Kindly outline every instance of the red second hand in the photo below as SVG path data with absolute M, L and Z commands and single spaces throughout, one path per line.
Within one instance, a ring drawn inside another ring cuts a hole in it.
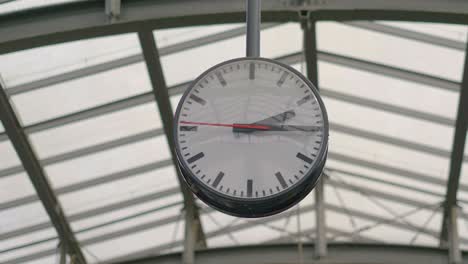
M 245 124 L 228 124 L 212 123 L 200 122 L 180 121 L 181 124 L 187 124 L 200 125 L 215 126 L 226 127 L 239 128 L 254 129 L 265 130 L 269 130 L 272 128 L 271 127 L 263 125 Z

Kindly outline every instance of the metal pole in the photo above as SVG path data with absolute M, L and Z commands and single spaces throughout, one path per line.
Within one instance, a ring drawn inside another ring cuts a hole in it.
M 62 264 L 66 264 L 66 260 L 67 252 L 66 243 L 65 243 L 62 241 L 61 241 L 59 246 L 60 250 L 60 262 L 58 263 Z
M 460 243 L 458 229 L 458 222 L 457 222 L 459 211 L 459 207 L 456 205 L 452 206 L 451 206 L 450 210 L 448 224 L 449 222 L 448 232 L 448 236 L 449 263 L 452 264 L 461 264 L 462 262 L 462 257 L 460 247 Z
M 246 42 L 247 50 L 246 48 L 247 57 L 260 57 L 260 34 L 261 12 L 261 0 L 246 0 L 247 2 L 246 16 L 247 28 Z
M 194 221 L 194 208 L 192 207 L 186 207 L 185 210 L 185 231 L 184 250 L 182 256 L 182 263 L 185 264 L 194 264 L 195 262 L 195 247 L 197 231 L 197 226 L 195 222 Z
M 324 200 L 324 180 L 323 176 L 319 180 L 315 188 L 316 220 L 316 230 L 315 253 L 315 257 L 319 259 L 327 256 L 327 252 L 326 229 L 325 207 Z

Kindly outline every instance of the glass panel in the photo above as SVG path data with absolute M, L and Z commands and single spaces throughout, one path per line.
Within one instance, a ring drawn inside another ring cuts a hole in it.
M 183 206 L 178 206 L 152 214 L 143 216 L 126 222 L 119 223 L 102 228 L 86 235 L 87 237 L 92 235 L 92 237 L 86 238 L 82 235 L 78 235 L 79 240 L 101 261 L 118 257 L 123 257 L 139 251 L 159 246 L 164 244 L 171 243 L 174 239 L 173 233 L 177 225 L 183 226 L 183 220 L 178 224 L 178 219 L 181 218 L 180 211 Z M 117 231 L 123 231 L 124 235 L 111 239 L 102 240 L 99 238 L 106 238 L 107 235 Z M 177 241 L 182 238 L 181 229 L 175 237 Z M 171 219 L 163 222 L 155 223 L 164 219 Z M 119 247 L 118 251 L 114 250 Z M 98 243 L 94 238 L 97 238 Z
M 405 29 L 433 35 L 440 37 L 446 38 L 457 41 L 466 42 L 468 34 L 468 27 L 464 25 L 446 24 L 433 23 L 421 22 L 411 22 L 389 21 L 379 21 L 378 23 L 384 24 Z
M 198 47 L 162 57 L 161 60 L 168 86 L 170 86 L 192 80 L 209 68 L 223 61 L 239 57 L 245 57 L 245 35 L 237 37 Z M 282 25 L 267 29 L 262 30 L 261 36 L 262 40 L 262 57 L 271 58 L 281 56 L 299 51 L 302 47 L 302 32 L 299 25 L 291 23 Z M 268 45 L 271 43 L 275 43 L 275 45 Z M 159 31 L 155 31 L 156 36 Z M 283 37 L 278 38 L 278 34 Z M 184 64 L 184 68 L 179 66 Z
M 15 150 L 10 140 L 0 142 L 0 157 L 1 155 L 0 162 L 0 169 L 3 169 L 15 166 L 17 166 L 21 165 L 21 161 L 17 155 Z
M 91 186 L 82 190 L 61 195 L 59 197 L 66 212 L 71 215 L 114 204 L 152 195 L 159 193 L 164 193 L 164 195 L 159 195 L 154 200 L 152 206 L 158 201 L 165 201 L 166 204 L 174 202 L 175 196 L 179 197 L 179 189 L 178 181 L 175 174 L 175 168 L 172 166 L 154 170 L 149 172 L 136 175 L 123 179 L 110 182 L 106 184 Z M 130 208 L 120 208 L 121 212 L 117 210 L 111 214 L 110 213 L 93 217 L 89 217 L 79 222 L 73 223 L 73 226 L 79 229 L 84 226 L 88 225 L 92 225 L 97 222 L 110 220 L 114 217 L 118 217 L 122 214 L 127 214 L 135 210 L 139 210 L 138 205 Z M 175 190 L 168 194 L 166 190 Z M 171 201 L 168 201 L 169 197 Z
M 19 198 L 27 196 L 34 195 L 35 191 L 33 186 L 27 174 L 25 173 L 20 173 L 18 174 L 14 174 L 4 178 L 0 178 L 0 203 L 12 201 Z
M 37 251 L 42 248 L 49 249 L 50 242 L 44 241 L 52 238 L 52 241 L 56 241 L 57 234 L 54 228 L 47 228 L 46 230 L 40 231 L 24 234 L 8 239 L 0 241 L 0 250 L 6 250 L 11 249 L 25 245 L 31 244 L 31 245 L 22 249 L 11 250 L 5 254 L 4 253 L 0 254 L 0 260 L 16 257 Z M 57 244 L 51 246 L 56 248 Z M 37 241 L 37 246 L 33 245 Z
M 234 24 L 213 25 L 201 26 L 185 27 L 179 28 L 163 29 L 154 31 L 154 35 L 158 48 L 162 48 L 176 44 L 196 39 L 234 29 L 241 28 L 245 27 L 245 25 L 240 23 Z
M 11 263 L 27 263 L 21 258 L 23 257 L 33 260 L 38 260 L 38 258 L 31 258 L 31 255 L 45 251 L 49 251 L 53 252 L 52 256 L 55 254 L 55 261 L 57 261 L 57 255 L 59 251 L 57 249 L 58 239 L 54 239 L 47 242 L 17 250 L 10 252 L 12 253 L 0 254 L 0 260 L 2 263 L 6 263 L 6 261 L 14 261 Z M 52 259 L 52 257 L 44 257 L 46 258 L 40 258 L 41 260 Z M 53 262 L 47 262 L 49 263 L 55 263 Z
M 362 98 L 367 98 L 385 104 L 389 104 L 415 110 L 440 116 L 455 120 L 456 116 L 459 94 L 436 88 L 429 86 L 376 74 L 336 65 L 320 61 L 319 65 L 320 83 L 320 87 L 325 90 L 340 91 L 344 93 Z
M 355 238 L 361 235 L 366 238 L 370 238 L 379 241 L 392 241 L 393 243 L 404 244 L 410 243 L 417 233 L 419 229 L 414 227 L 423 225 L 430 218 L 431 220 L 425 228 L 437 233 L 440 228 L 440 221 L 437 221 L 433 209 L 437 208 L 439 200 L 428 202 L 434 206 L 430 209 L 421 209 L 403 204 L 393 202 L 377 197 L 365 192 L 356 190 L 348 190 L 332 185 L 326 185 L 327 219 L 327 223 L 332 229 L 336 229 L 355 234 Z M 414 242 L 418 244 L 422 244 L 433 243 L 430 245 L 435 246 L 438 241 L 432 236 L 427 236 L 423 234 L 419 234 Z M 356 185 L 363 185 L 367 188 L 378 190 L 388 189 L 386 187 L 370 184 L 367 182 L 356 182 Z M 329 237 L 330 241 L 336 241 L 341 235 L 334 234 Z M 394 191 L 389 190 L 388 193 L 400 194 L 400 190 Z M 344 177 L 340 180 L 344 181 Z M 392 234 L 386 232 L 393 232 Z
M 317 45 L 319 50 L 335 53 L 392 66 L 403 69 L 406 69 L 456 81 L 460 81 L 462 74 L 462 66 L 464 62 L 464 52 L 452 49 L 440 47 L 432 45 L 375 32 L 357 28 L 334 22 L 319 22 L 317 26 L 317 35 L 318 33 Z M 354 41 L 348 41 L 343 45 L 343 39 L 351 39 Z
M 2 211 L 2 217 L 0 217 L 0 225 L 2 232 L 8 232 L 20 228 L 44 222 L 45 221 L 49 221 L 48 215 L 40 202 L 36 202 L 25 205 Z M 9 188 L 14 188 L 13 186 Z
M 370 108 L 333 99 L 323 96 L 328 112 L 330 122 L 356 128 L 363 130 L 409 141 L 442 149 L 445 149 L 451 145 L 453 134 L 453 127 L 449 127 L 412 118 L 382 111 L 377 111 Z M 424 133 L 419 132 L 424 131 Z
M 149 139 L 111 150 L 105 151 L 68 161 L 52 165 L 46 166 L 45 169 L 54 188 L 58 188 L 72 184 L 94 179 L 124 170 L 148 164 L 152 162 L 164 160 L 170 158 L 170 154 L 166 138 L 161 136 L 155 138 Z
M 151 91 L 151 86 L 147 74 L 145 63 L 132 64 L 132 65 L 101 73 L 66 82 L 17 95 L 12 97 L 12 99 L 16 106 L 24 125 L 28 125 L 33 123 L 37 123 L 83 110 L 143 93 Z
M 411 171 L 429 176 L 442 180 L 447 179 L 449 158 L 443 158 L 407 149 L 404 146 L 400 147 L 394 146 L 376 141 L 369 140 L 364 137 L 358 137 L 349 135 L 331 130 L 330 137 L 334 139 L 330 143 L 330 151 L 332 160 L 338 155 L 357 159 Z M 422 187 L 419 182 L 417 187 Z M 403 178 L 408 176 L 401 175 Z M 374 173 L 365 175 L 374 175 Z M 415 183 L 413 181 L 410 186 Z
M 0 71 L 7 87 L 12 88 L 19 85 L 80 69 L 82 69 L 105 62 L 141 53 L 141 50 L 136 33 L 130 33 L 119 35 L 102 37 L 82 40 L 36 48 L 2 55 L 0 55 Z
M 126 136 L 133 135 L 155 129 L 161 127 L 161 122 L 155 103 L 152 102 L 133 107 L 127 110 L 112 113 L 51 129 L 31 134 L 30 138 L 38 154 L 41 159 L 99 144 L 105 142 L 118 139 Z

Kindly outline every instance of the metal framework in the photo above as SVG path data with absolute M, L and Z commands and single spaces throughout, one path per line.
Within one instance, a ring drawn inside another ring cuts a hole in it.
M 152 30 L 148 29 L 138 33 L 143 52 L 143 56 L 145 60 L 152 85 L 154 97 L 156 101 L 163 124 L 164 131 L 170 148 L 173 164 L 177 164 L 177 160 L 175 150 L 173 128 L 173 113 L 169 98 L 168 90 L 166 85 L 162 67 Z M 186 243 L 184 247 L 184 264 L 190 264 L 194 263 L 194 252 L 196 248 L 206 248 L 206 241 L 198 211 L 195 202 L 194 197 L 188 187 L 184 182 L 183 177 L 177 169 L 177 176 L 182 194 L 184 199 L 185 219 L 185 238 Z
M 115 181 L 175 164 L 172 142 L 172 111 L 168 97 L 185 91 L 188 82 L 167 88 L 159 57 L 242 35 L 246 30 L 239 28 L 157 49 L 152 29 L 244 21 L 245 0 L 226 1 L 204 0 L 195 8 L 183 8 L 190 5 L 190 1 L 106 0 L 105 10 L 100 0 L 80 2 L 0 16 L 0 54 L 69 41 L 129 32 L 138 32 L 143 54 L 137 54 L 6 89 L 0 85 L 0 116 L 6 132 L 0 134 L 0 142 L 10 139 L 23 165 L 1 169 L 0 179 L 23 171 L 27 172 L 51 220 L 0 234 L 0 240 L 13 238 L 29 233 L 55 227 L 61 242 L 60 252 L 66 251 L 80 263 L 87 263 L 74 235 L 182 204 L 185 209 L 185 240 L 162 245 L 126 256 L 124 260 L 140 258 L 179 246 L 185 246 L 182 256 L 176 254 L 128 261 L 124 263 L 151 263 L 155 261 L 167 263 L 195 263 L 195 249 L 206 247 L 206 239 L 260 225 L 279 232 L 285 232 L 269 224 L 273 221 L 289 217 L 283 214 L 263 220 L 222 227 L 204 234 L 199 215 L 210 215 L 211 209 L 199 210 L 191 194 L 178 175 L 183 200 L 137 214 L 85 229 L 72 231 L 69 222 L 164 198 L 176 194 L 179 188 L 173 188 L 145 195 L 65 217 L 56 196 Z M 356 0 L 344 1 L 270 0 L 263 3 L 262 21 L 279 23 L 293 21 L 302 23 L 304 32 L 304 51 L 276 59 L 288 64 L 307 63 L 307 77 L 318 85 L 317 61 L 322 61 L 430 86 L 461 95 L 456 120 L 441 116 L 349 95 L 321 87 L 322 96 L 345 102 L 426 121 L 448 127 L 453 127 L 455 132 L 452 149 L 443 149 L 332 123 L 331 130 L 440 157 L 450 158 L 450 173 L 447 181 L 423 174 L 334 152 L 328 153 L 331 159 L 413 179 L 422 182 L 447 187 L 446 195 L 420 188 L 378 179 L 370 176 L 327 167 L 327 176 L 319 183 L 315 204 L 302 207 L 302 213 L 316 211 L 317 226 L 300 234 L 289 234 L 288 241 L 295 236 L 305 236 L 315 241 L 315 253 L 311 250 L 312 245 L 304 245 L 305 258 L 326 257 L 324 262 L 354 263 L 358 262 L 425 263 L 447 263 L 461 263 L 463 259 L 458 244 L 468 244 L 468 238 L 458 237 L 457 219 L 468 219 L 468 215 L 457 208 L 457 194 L 459 190 L 468 191 L 468 186 L 459 182 L 461 166 L 468 158 L 464 153 L 468 119 L 468 63 L 466 61 L 462 83 L 345 56 L 316 50 L 315 22 L 322 20 L 370 20 L 374 19 L 439 22 L 468 24 L 468 5 L 467 1 L 417 0 L 411 2 L 403 0 L 387 1 Z M 146 63 L 153 91 L 49 120 L 22 127 L 9 101 L 9 96 L 25 93 L 55 84 L 111 70 L 140 62 Z M 147 131 L 40 160 L 36 156 L 28 140 L 27 135 L 148 103 L 156 101 L 164 128 Z M 156 162 L 52 190 L 42 167 L 164 135 L 168 138 L 173 158 Z M 344 236 L 358 241 L 381 242 L 367 237 L 358 229 L 351 233 L 325 226 L 325 210 L 390 226 L 440 239 L 443 249 L 389 246 L 328 244 L 327 234 L 333 238 Z M 365 196 L 407 205 L 422 210 L 443 212 L 442 232 L 406 222 L 405 217 L 411 214 L 393 214 L 394 218 L 386 218 L 326 203 L 323 198 L 323 186 L 356 192 Z M 288 262 L 297 260 L 297 247 L 285 245 L 246 247 L 200 251 L 196 253 L 197 263 L 219 263 L 220 253 L 224 263 L 238 263 L 240 255 L 249 256 L 252 263 L 269 260 Z M 464 43 L 371 22 L 343 22 L 351 26 L 459 50 L 467 50 Z M 431 204 L 341 181 L 334 177 L 334 173 L 347 175 L 438 197 L 441 203 Z M 174 215 L 100 236 L 79 241 L 82 246 L 90 245 L 177 221 L 178 216 Z M 0 211 L 37 201 L 36 196 L 27 196 L 0 204 Z M 55 254 L 55 249 L 38 252 L 11 260 L 6 263 L 18 263 Z M 44 243 L 56 238 L 52 237 L 31 244 Z M 279 24 L 265 24 L 262 29 L 274 27 Z M 15 251 L 14 247 L 0 252 Z M 268 242 L 283 241 L 283 237 Z M 66 262 L 62 255 L 60 263 Z M 26 244 L 17 248 L 30 246 Z
M 29 141 L 11 104 L 2 84 L 0 82 L 0 118 L 7 134 L 11 141 L 35 189 L 38 196 L 58 234 L 62 247 L 65 247 L 72 259 L 76 259 L 76 263 L 81 264 L 87 264 L 86 260 L 82 252 L 78 242 L 70 226 L 53 189 L 48 181 L 44 171 Z
M 445 251 L 432 248 L 400 246 L 396 245 L 356 244 L 358 245 L 340 244 L 331 244 L 329 247 L 330 255 L 330 259 L 319 261 L 314 261 L 314 263 L 342 263 L 346 264 L 363 263 L 393 263 L 398 264 L 415 263 L 440 264 L 446 261 Z M 223 263 L 230 264 L 234 264 L 239 263 L 240 258 L 245 259 L 244 263 L 296 263 L 298 254 L 296 245 L 289 245 L 281 244 L 279 245 L 261 245 L 254 247 L 250 246 L 227 248 L 214 249 L 203 251 L 198 254 L 201 263 L 219 263 L 219 256 L 223 256 Z M 118 262 L 118 264 L 138 264 L 161 263 L 175 264 L 180 263 L 180 254 L 176 253 L 162 256 L 148 257 L 137 260 Z M 312 259 L 313 244 L 305 244 L 305 258 Z M 248 255 L 248 259 L 244 258 Z
M 452 152 L 450 162 L 450 169 L 447 187 L 443 218 L 442 229 L 440 237 L 440 243 L 443 247 L 448 246 L 450 254 L 449 253 L 451 263 L 461 263 L 461 253 L 459 249 L 458 224 L 458 212 L 457 195 L 459 187 L 460 177 L 463 160 L 466 139 L 468 124 L 468 55 L 465 55 L 464 71 L 462 81 L 456 122 L 453 143 Z

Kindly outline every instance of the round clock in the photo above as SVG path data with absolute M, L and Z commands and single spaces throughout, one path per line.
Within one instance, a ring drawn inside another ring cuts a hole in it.
M 196 79 L 185 92 L 177 107 L 174 125 L 176 152 L 181 173 L 193 192 L 204 202 L 222 212 L 239 217 L 258 217 L 271 215 L 287 209 L 303 199 L 314 187 L 322 172 L 326 160 L 328 145 L 328 121 L 325 107 L 314 85 L 301 74 L 293 68 L 269 59 L 259 58 L 240 58 L 221 63 L 209 69 Z

